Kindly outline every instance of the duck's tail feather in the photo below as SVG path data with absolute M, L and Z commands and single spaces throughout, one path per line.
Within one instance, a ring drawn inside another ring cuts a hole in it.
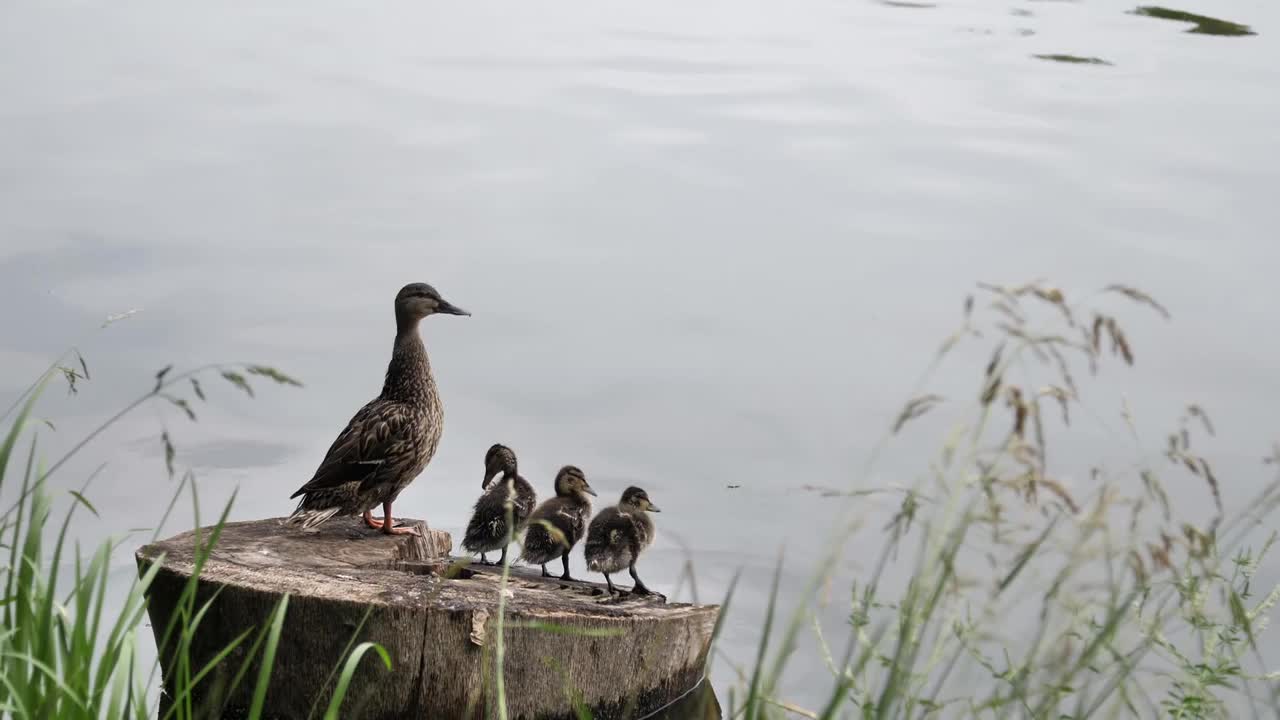
M 299 507 L 284 521 L 285 525 L 300 527 L 303 531 L 313 529 L 340 513 L 341 507 L 320 508 L 316 509 Z

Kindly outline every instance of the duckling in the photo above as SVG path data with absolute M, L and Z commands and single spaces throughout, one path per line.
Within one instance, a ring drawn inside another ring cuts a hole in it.
M 337 515 L 362 515 L 365 525 L 388 534 L 420 535 L 414 528 L 395 527 L 391 505 L 402 490 L 421 473 L 436 452 L 443 426 L 443 410 L 418 323 L 432 314 L 471 315 L 443 299 L 433 287 L 423 282 L 404 285 L 395 298 L 396 335 L 381 394 L 361 408 L 334 441 L 312 478 L 290 497 L 302 497 L 286 523 L 309 530 Z M 384 517 L 380 521 L 373 518 L 370 510 L 381 504 Z
M 572 548 L 583 536 L 591 511 L 591 503 L 587 495 L 596 496 L 596 492 L 590 487 L 581 469 L 567 464 L 558 472 L 555 482 L 556 497 L 549 499 L 538 506 L 528 520 L 525 533 L 522 560 L 527 563 L 541 565 L 543 577 L 551 577 L 545 565 L 558 556 L 562 559 L 563 569 L 562 580 L 572 580 L 569 569 L 569 555 Z
M 462 546 L 466 550 L 479 553 L 481 564 L 490 564 L 485 557 L 486 551 L 501 548 L 501 556 L 497 564 L 504 565 L 506 561 L 508 539 L 508 500 L 511 504 L 510 517 L 512 524 L 512 533 L 522 527 L 533 511 L 536 503 L 536 494 L 530 483 L 517 474 L 517 461 L 514 451 L 501 444 L 494 444 L 487 452 L 485 458 L 485 472 L 481 489 L 487 489 L 475 503 L 474 511 L 466 530 Z M 490 484 L 494 477 L 501 472 L 503 476 L 499 482 Z
M 639 555 L 654 539 L 656 532 L 654 523 L 646 512 L 660 512 L 659 508 L 651 502 L 645 490 L 631 485 L 624 491 L 618 505 L 604 509 L 591 521 L 584 547 L 584 554 L 589 570 L 604 573 L 610 594 L 616 591 L 609 574 L 628 568 L 634 583 L 633 593 L 640 595 L 651 594 L 648 589 L 637 575 L 635 565 Z

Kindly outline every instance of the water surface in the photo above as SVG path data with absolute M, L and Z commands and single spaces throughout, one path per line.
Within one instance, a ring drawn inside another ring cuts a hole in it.
M 82 346 L 94 376 L 73 399 L 53 392 L 43 411 L 59 423 L 49 453 L 146 388 L 158 367 L 240 359 L 274 364 L 307 382 L 305 391 L 263 388 L 255 400 L 218 385 L 195 425 L 157 405 L 110 430 L 63 480 L 69 487 L 107 460 L 91 492 L 102 515 L 79 525 L 85 541 L 156 523 L 169 497 L 158 433 L 166 427 L 198 477 L 206 513 L 238 491 L 235 519 L 282 515 L 348 417 L 378 390 L 393 334 L 390 300 L 404 282 L 427 280 L 474 317 L 430 319 L 423 325 L 449 417 L 439 455 L 395 507 L 458 534 L 465 523 L 490 442 L 510 443 L 543 494 L 559 464 L 580 464 L 607 501 L 636 482 L 662 507 L 659 540 L 640 567 L 648 585 L 670 593 L 691 556 L 701 600 L 719 598 L 736 568 L 746 568 L 724 647 L 731 658 L 750 657 L 776 553 L 789 548 L 783 592 L 794 596 L 837 505 L 803 486 L 865 487 L 914 481 L 941 438 L 942 427 L 893 443 L 868 476 L 863 464 L 956 320 L 971 283 L 1050 277 L 1071 294 L 1123 280 L 1162 298 L 1176 322 L 1133 312 L 1139 371 L 1107 371 L 1093 400 L 1099 416 L 1115 417 L 1120 392 L 1157 439 L 1188 400 L 1212 409 L 1220 434 L 1211 445 L 1228 506 L 1239 507 L 1268 476 L 1258 462 L 1274 438 L 1277 285 L 1280 88 L 1280 5 L 1249 0 L 1160 8 L 1115 2 L 493 3 L 106 3 L 10 2 L 0 14 L 0 296 L 5 312 L 0 400 L 11 396 L 70 343 Z M 1114 454 L 1117 422 L 1084 433 L 1068 479 Z M 810 654 L 787 691 L 800 705 L 817 705 L 830 681 Z M 932 387 L 946 396 L 971 397 L 979 363 Z M 846 562 L 848 576 L 864 574 L 877 543 L 873 532 Z M 1203 484 L 1189 480 L 1172 491 L 1184 506 L 1206 503 Z M 836 589 L 827 621 L 839 633 L 844 592 Z M 881 526 L 893 510 L 869 500 L 863 509 Z M 143 312 L 101 331 L 103 317 L 134 308 Z

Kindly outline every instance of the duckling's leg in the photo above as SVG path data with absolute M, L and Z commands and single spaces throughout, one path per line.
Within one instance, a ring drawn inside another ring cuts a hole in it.
M 607 585 L 609 593 L 613 594 L 617 592 L 611 580 L 609 573 L 603 573 L 606 580 Z
M 501 555 L 496 565 L 502 566 L 506 564 L 507 548 L 505 545 L 502 549 Z
M 481 552 L 479 556 L 479 560 L 480 564 L 484 565 L 488 565 L 490 564 L 487 560 L 485 552 Z
M 629 566 L 629 571 L 634 583 L 632 593 L 638 595 L 646 595 L 652 593 L 644 584 L 637 575 L 634 560 Z
M 393 535 L 397 534 L 408 535 L 421 536 L 421 533 L 414 527 L 395 527 L 392 515 L 392 501 L 383 502 L 384 518 L 381 525 L 381 529 L 384 534 Z
M 380 529 L 383 525 L 383 521 L 375 519 L 372 515 L 371 510 L 366 510 L 363 514 L 363 520 L 368 527 L 375 529 Z
M 575 580 L 570 576 L 569 565 L 569 552 L 565 551 L 562 555 L 562 560 L 564 571 L 560 578 L 561 580 L 568 581 Z
M 542 577 L 553 577 L 547 570 L 546 565 L 544 562 L 541 566 L 541 573 Z

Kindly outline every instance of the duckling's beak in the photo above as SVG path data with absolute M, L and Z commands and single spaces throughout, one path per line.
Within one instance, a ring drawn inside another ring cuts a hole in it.
M 498 470 L 494 468 L 486 468 L 485 474 L 482 483 L 482 489 L 486 489 L 488 485 L 494 477 L 498 474 Z
M 441 313 L 464 316 L 469 316 L 472 314 L 456 306 L 443 299 L 441 299 L 438 304 L 436 310 L 437 313 Z
M 584 486 L 584 491 L 592 496 L 598 496 L 596 492 L 589 486 Z
M 648 505 L 647 510 L 650 512 L 661 512 L 661 510 L 655 505 L 650 502 Z

